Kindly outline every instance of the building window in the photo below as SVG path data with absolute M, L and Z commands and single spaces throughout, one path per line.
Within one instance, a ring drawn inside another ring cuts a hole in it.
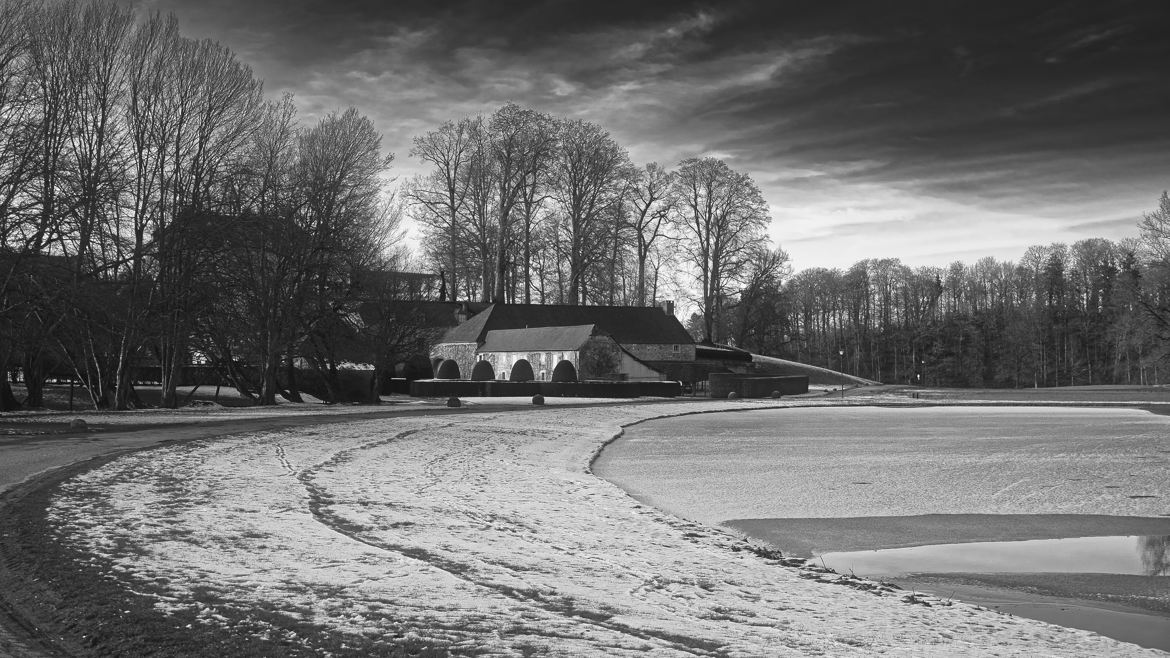
M 678 344 L 673 344 L 672 349 L 673 353 L 679 353 L 680 351 L 680 345 Z

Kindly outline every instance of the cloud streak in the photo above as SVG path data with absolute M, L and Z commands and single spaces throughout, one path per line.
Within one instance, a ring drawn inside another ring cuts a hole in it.
M 1138 217 L 1170 183 L 1170 137 L 1164 127 L 1170 100 L 1163 62 L 1170 61 L 1165 14 L 1159 1 L 1096 3 L 1021 0 L 1013 3 L 935 2 L 769 3 L 565 2 L 252 2 L 160 0 L 144 6 L 178 13 L 186 34 L 220 39 L 253 65 L 271 93 L 292 91 L 307 119 L 353 104 L 375 120 L 402 176 L 419 167 L 407 157 L 411 138 L 452 118 L 493 111 L 507 100 L 601 124 L 629 149 L 635 161 L 673 164 L 684 157 L 715 154 L 757 179 L 774 209 L 773 236 L 788 248 L 798 266 L 843 266 L 865 257 L 898 257 L 923 263 L 953 258 L 959 243 L 975 257 L 1018 258 L 1029 244 L 1082 239 L 1091 227 L 1114 239 L 1137 233 L 1119 218 Z

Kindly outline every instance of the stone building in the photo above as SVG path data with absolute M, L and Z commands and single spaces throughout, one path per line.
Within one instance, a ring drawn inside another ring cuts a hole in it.
M 595 380 L 655 381 L 674 378 L 663 374 L 669 366 L 695 362 L 695 343 L 674 316 L 657 307 L 638 307 L 494 304 L 448 332 L 432 348 L 431 357 L 437 378 L 466 379 L 527 379 L 552 381 L 572 369 L 575 379 Z

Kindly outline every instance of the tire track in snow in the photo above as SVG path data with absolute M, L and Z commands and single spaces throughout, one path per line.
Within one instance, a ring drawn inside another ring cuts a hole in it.
M 360 452 L 371 450 L 422 432 L 448 429 L 460 423 L 452 422 L 441 425 L 402 431 L 391 437 L 341 450 L 328 459 L 296 474 L 309 496 L 309 508 L 314 519 L 329 529 L 354 541 L 377 550 L 389 552 L 424 563 L 470 585 L 493 592 L 507 599 L 537 608 L 550 615 L 641 640 L 657 642 L 674 651 L 699 656 L 724 655 L 724 644 L 700 638 L 640 628 L 607 619 L 593 611 L 574 608 L 572 598 L 544 594 L 536 589 L 521 589 L 476 578 L 472 575 L 473 567 L 420 547 L 392 543 L 362 535 L 363 529 L 330 510 L 336 500 L 325 487 L 317 484 L 315 478 L 322 470 L 340 466 L 357 458 Z M 439 479 L 437 465 L 451 456 L 445 453 L 429 462 L 424 470 L 435 485 Z M 553 639 L 560 637 L 552 629 L 532 628 L 531 632 Z M 492 416 L 478 419 L 482 424 L 497 418 Z

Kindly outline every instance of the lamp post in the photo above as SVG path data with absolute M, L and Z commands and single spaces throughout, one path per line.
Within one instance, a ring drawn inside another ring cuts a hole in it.
M 844 354 L 844 350 L 839 348 L 839 357 L 840 367 L 842 368 L 841 373 L 844 374 L 844 359 L 843 361 Z M 843 381 L 841 387 L 841 398 L 844 399 L 844 394 L 845 386 Z

